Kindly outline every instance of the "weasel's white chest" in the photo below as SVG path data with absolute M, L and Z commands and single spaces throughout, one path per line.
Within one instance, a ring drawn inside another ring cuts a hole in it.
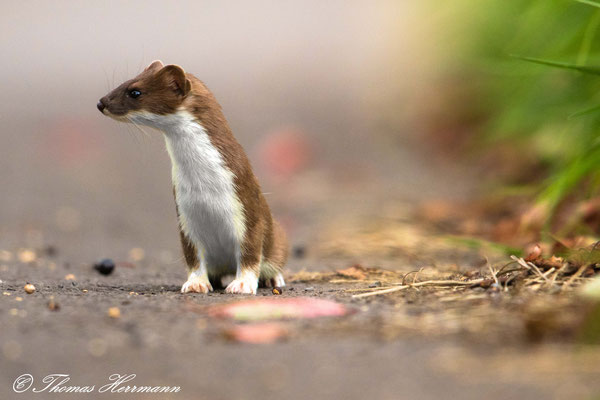
M 233 174 L 226 166 L 221 154 L 212 144 L 205 130 L 189 113 L 183 111 L 169 116 L 160 116 L 161 120 L 152 124 L 165 132 L 166 146 L 172 161 L 172 176 L 180 217 L 180 222 L 184 232 L 196 246 L 200 261 L 205 262 L 209 271 L 217 270 L 235 273 L 240 259 L 241 244 L 244 234 L 244 222 L 242 205 L 236 194 Z

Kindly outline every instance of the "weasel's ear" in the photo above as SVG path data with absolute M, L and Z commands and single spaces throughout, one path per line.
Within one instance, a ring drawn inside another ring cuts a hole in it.
M 184 70 L 180 67 L 176 65 L 167 65 L 159 71 L 159 74 L 164 75 L 167 80 L 169 84 L 172 84 L 175 91 L 184 97 L 190 92 L 191 88 L 191 82 L 186 76 Z
M 149 71 L 154 71 L 163 68 L 164 64 L 159 60 L 154 60 L 149 66 L 145 68 L 144 72 Z

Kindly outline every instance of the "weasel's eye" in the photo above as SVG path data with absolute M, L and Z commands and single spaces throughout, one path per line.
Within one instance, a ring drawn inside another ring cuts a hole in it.
M 141 92 L 139 90 L 133 89 L 134 90 L 130 90 L 128 93 L 129 96 L 135 99 L 141 95 Z

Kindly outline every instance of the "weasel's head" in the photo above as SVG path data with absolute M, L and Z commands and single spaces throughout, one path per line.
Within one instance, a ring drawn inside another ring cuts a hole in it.
M 180 107 L 190 93 L 192 84 L 181 67 L 174 65 L 164 66 L 161 61 L 154 61 L 141 73 L 136 77 L 125 82 L 100 99 L 96 107 L 104 114 L 118 121 L 142 123 L 155 126 L 155 120 L 167 115 L 175 113 Z

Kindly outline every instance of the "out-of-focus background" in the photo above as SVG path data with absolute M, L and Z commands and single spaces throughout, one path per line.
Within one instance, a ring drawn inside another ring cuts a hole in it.
M 133 245 L 172 259 L 180 258 L 171 190 L 169 161 L 160 133 L 148 130 L 147 134 L 103 117 L 94 107 L 98 99 L 115 86 L 138 73 L 155 58 L 180 65 L 203 80 L 218 97 L 235 134 L 248 153 L 268 199 L 297 244 L 314 235 L 315 224 L 336 210 L 370 210 L 374 204 L 393 197 L 415 200 L 433 196 L 461 196 L 465 187 L 458 167 L 446 162 L 441 170 L 436 156 L 412 144 L 422 136 L 419 128 L 411 124 L 417 98 L 430 89 L 440 46 L 435 24 L 426 22 L 422 4 L 388 1 L 366 2 L 178 2 L 165 6 L 163 2 L 145 1 L 82 3 L 61 1 L 6 3 L 3 7 L 0 44 L 3 56 L 0 107 L 2 121 L 0 154 L 1 186 L 0 228 L 4 242 L 49 240 L 80 261 L 109 254 L 119 258 Z

